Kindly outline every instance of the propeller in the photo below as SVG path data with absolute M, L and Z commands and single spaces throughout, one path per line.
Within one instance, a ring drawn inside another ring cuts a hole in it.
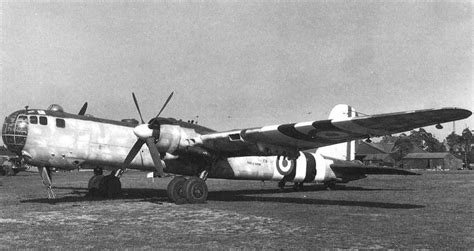
M 164 167 L 161 161 L 161 155 L 157 148 L 155 144 L 156 140 L 159 140 L 160 134 L 160 129 L 161 125 L 158 118 L 169 102 L 175 92 L 171 93 L 162 107 L 156 117 L 150 120 L 149 124 L 146 124 L 143 119 L 138 103 L 137 99 L 134 93 L 132 91 L 132 96 L 141 120 L 141 124 L 134 128 L 134 133 L 138 138 L 137 142 L 135 143 L 126 157 L 124 161 L 124 165 L 125 167 L 129 166 L 132 161 L 139 152 L 144 143 L 146 144 L 150 151 L 151 156 L 158 176 L 163 177 L 164 173 L 163 171 Z
M 87 109 L 88 104 L 86 101 L 83 106 L 79 112 L 78 115 L 82 115 L 81 116 L 85 115 L 85 113 Z
M 132 96 L 137 109 L 140 117 L 141 121 L 142 124 L 146 124 L 145 123 L 142 116 L 137 100 L 135 95 L 132 91 Z

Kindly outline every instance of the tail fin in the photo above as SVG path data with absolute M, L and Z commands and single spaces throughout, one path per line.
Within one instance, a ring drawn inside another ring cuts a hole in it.
M 347 142 L 328 146 L 317 148 L 316 153 L 326 157 L 334 158 L 342 160 L 355 160 L 355 141 L 349 141 Z M 334 107 L 330 112 L 329 119 L 342 119 L 352 117 L 357 117 L 358 113 L 351 106 L 343 104 L 339 104 Z

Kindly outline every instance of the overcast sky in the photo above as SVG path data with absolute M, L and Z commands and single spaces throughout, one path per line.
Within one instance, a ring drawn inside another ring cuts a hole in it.
M 67 112 L 77 113 L 85 101 L 89 102 L 88 114 L 112 119 L 139 118 L 130 92 L 136 92 L 145 121 L 155 116 L 171 91 L 176 93 L 162 116 L 188 120 L 199 116 L 199 124 L 219 130 L 326 119 L 332 107 L 340 103 L 350 104 L 363 113 L 369 114 L 455 106 L 474 110 L 472 49 L 472 7 L 469 1 L 440 3 L 412 1 L 405 2 L 397 1 L 333 1 L 307 2 L 267 1 L 253 4 L 236 1 L 219 1 L 212 3 L 161 2 L 91 1 L 69 3 L 49 1 L 29 1 L 21 3 L 4 1 L 1 5 L 1 46 L 0 119 L 27 105 L 34 108 L 46 108 L 52 103 L 61 104 Z M 446 124 L 443 131 L 427 128 L 441 140 L 452 131 L 452 124 Z M 474 119 L 456 122 L 458 133 L 467 125 L 474 129 Z

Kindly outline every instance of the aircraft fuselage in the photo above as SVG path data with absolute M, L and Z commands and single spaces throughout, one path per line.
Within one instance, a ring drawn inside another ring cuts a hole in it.
M 9 149 L 23 156 L 27 163 L 42 167 L 53 167 L 58 169 L 71 170 L 81 168 L 86 169 L 100 167 L 113 170 L 123 167 L 124 160 L 137 139 L 133 131 L 137 123 L 110 120 L 55 111 L 35 109 L 16 111 L 6 118 L 2 131 L 2 137 L 4 142 Z M 163 158 L 165 166 L 165 172 L 184 175 L 196 175 L 201 170 L 207 168 L 210 178 L 242 179 L 249 180 L 282 180 L 298 182 L 318 182 L 337 181 L 336 177 L 329 166 L 333 162 L 317 154 L 300 152 L 299 158 L 292 160 L 277 156 L 271 156 L 221 157 L 211 163 L 200 157 L 168 154 Z M 181 137 L 175 142 L 168 142 L 167 148 L 172 148 L 174 152 L 187 151 L 188 141 L 213 130 L 194 124 L 168 119 L 170 124 L 163 126 L 164 133 L 178 130 Z M 142 146 L 140 151 L 127 168 L 150 171 L 154 171 L 154 164 L 147 146 Z M 158 149 L 163 146 L 157 145 Z

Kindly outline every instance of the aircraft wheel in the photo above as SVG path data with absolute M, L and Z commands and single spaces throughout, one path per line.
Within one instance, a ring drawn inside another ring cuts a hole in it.
M 304 189 L 304 183 L 302 182 L 295 182 L 293 188 L 295 191 L 300 191 Z
M 184 194 L 184 185 L 186 181 L 185 177 L 180 176 L 176 176 L 178 177 L 173 178 L 168 185 L 167 190 L 167 194 L 169 199 L 177 204 L 183 204 L 187 202 L 186 198 Z
M 10 167 L 6 167 L 8 168 L 5 168 L 5 175 L 8 176 L 13 176 L 15 175 L 14 170 L 14 169 Z
M 326 183 L 325 185 L 327 190 L 336 190 L 336 184 L 334 183 Z
M 281 191 L 284 191 L 284 188 L 286 183 L 283 179 L 278 182 L 278 186 Z
M 99 186 L 99 191 L 102 196 L 109 198 L 115 198 L 120 196 L 121 194 L 121 184 L 120 179 L 116 177 L 113 175 L 108 175 L 103 178 L 102 178 L 101 182 Z
M 208 194 L 208 189 L 206 183 L 201 179 L 197 177 L 191 177 L 185 182 L 184 186 L 184 190 L 186 198 L 189 203 L 203 203 L 206 201 Z

